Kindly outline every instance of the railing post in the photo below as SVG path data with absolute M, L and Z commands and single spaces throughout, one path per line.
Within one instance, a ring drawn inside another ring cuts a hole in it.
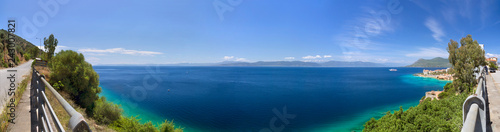
M 35 98 L 36 100 L 35 94 L 36 96 L 36 90 L 38 86 L 38 81 L 39 83 L 37 76 L 37 72 L 33 67 L 32 73 L 32 77 L 30 93 L 30 105 L 31 123 L 31 130 L 32 132 L 36 132 L 37 130 L 37 122 L 36 107 L 36 103 L 37 105 Z
M 37 108 L 38 122 L 39 130 L 44 130 L 45 127 L 43 123 L 43 113 L 42 115 L 43 111 L 43 107 L 42 107 L 43 102 L 41 94 L 41 89 L 45 87 L 45 84 L 41 82 L 42 76 L 39 72 L 37 77 L 39 81 L 39 87 L 37 89 L 36 100 L 37 98 Z

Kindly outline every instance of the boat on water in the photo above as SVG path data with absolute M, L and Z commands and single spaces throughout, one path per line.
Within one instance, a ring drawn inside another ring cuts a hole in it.
M 389 71 L 397 71 L 397 69 L 389 69 Z

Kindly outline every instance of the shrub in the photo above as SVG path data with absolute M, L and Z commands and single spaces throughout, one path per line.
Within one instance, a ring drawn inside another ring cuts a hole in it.
M 465 93 L 457 95 L 451 95 L 447 98 L 431 101 L 429 97 L 415 107 L 411 107 L 407 110 L 403 112 L 400 106 L 400 111 L 394 111 L 394 114 L 391 114 L 389 110 L 386 115 L 377 120 L 373 118 L 365 123 L 363 131 L 392 131 L 398 132 L 402 131 L 460 131 L 462 124 L 462 105 L 465 100 L 469 95 Z
M 19 58 L 16 54 L 15 56 L 15 63 L 17 66 L 20 62 Z
M 94 112 L 94 117 L 97 122 L 97 123 L 104 124 L 110 124 L 115 121 L 119 119 L 120 119 L 121 113 L 123 112 L 123 108 L 122 110 L 119 105 L 109 102 L 107 102 L 105 97 L 101 97 L 96 103 L 95 109 Z
M 25 61 L 29 60 L 31 55 L 29 53 L 25 53 L 27 54 L 24 54 L 24 60 L 27 60 Z
M 173 122 L 174 121 L 170 121 L 166 120 L 160 125 L 160 132 L 181 132 L 183 131 L 182 128 L 175 128 L 175 126 Z
M 49 63 L 49 67 L 51 68 L 50 81 L 51 84 L 60 83 L 62 84 L 61 90 L 66 92 L 70 94 L 72 99 L 79 105 L 84 108 L 86 108 L 86 112 L 89 116 L 93 116 L 93 111 L 95 106 L 95 102 L 99 99 L 98 95 L 101 91 L 101 87 L 98 87 L 99 83 L 99 77 L 92 67 L 89 63 L 85 61 L 83 54 L 70 50 L 64 50 L 56 54 Z
M 155 127 L 151 122 L 149 122 L 142 124 L 138 121 L 141 119 L 136 119 L 138 118 L 131 116 L 133 117 L 126 118 L 128 117 L 122 117 L 118 120 L 114 122 L 110 125 L 111 128 L 119 132 L 156 132 L 158 131 Z

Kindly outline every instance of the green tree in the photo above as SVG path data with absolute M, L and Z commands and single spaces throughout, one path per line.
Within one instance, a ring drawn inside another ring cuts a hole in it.
M 31 56 L 31 58 L 37 58 L 35 57 L 39 56 L 40 50 L 38 47 L 34 46 L 28 49 L 28 52 Z
M 471 89 L 476 83 L 473 73 L 474 73 L 474 68 L 483 65 L 487 64 L 484 57 L 484 51 L 480 47 L 477 41 L 472 39 L 471 35 L 468 35 L 460 40 L 460 48 L 455 40 L 451 40 L 448 44 L 449 60 L 452 65 L 452 73 L 454 73 L 454 79 L 453 84 L 454 88 L 457 88 L 457 92 L 461 93 L 463 92 L 467 92 L 471 91 Z
M 86 109 L 86 113 L 92 117 L 95 104 L 96 100 L 99 99 L 98 95 L 101 91 L 101 88 L 97 85 L 99 85 L 99 77 L 92 67 L 90 63 L 86 62 L 83 55 L 71 50 L 64 50 L 56 54 L 53 59 L 49 61 L 51 71 L 50 78 L 51 76 L 50 82 L 51 84 L 60 83 L 62 84 L 61 89 L 66 92 L 69 93 L 76 103 Z
M 493 67 L 492 68 L 498 69 L 498 67 L 495 63 L 490 61 L 489 63 L 489 67 Z
M 50 60 L 51 60 L 54 54 L 55 48 L 57 47 L 58 41 L 54 36 L 52 33 L 47 40 L 47 38 L 44 38 L 44 47 L 47 51 L 48 55 L 47 53 L 47 59 Z

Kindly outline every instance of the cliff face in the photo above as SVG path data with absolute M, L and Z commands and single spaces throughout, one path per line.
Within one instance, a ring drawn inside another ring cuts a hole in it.
M 439 57 L 435 57 L 437 58 L 429 59 L 420 59 L 412 64 L 405 67 L 451 67 L 451 64 L 450 64 L 448 59 L 443 58 Z
M 15 48 L 14 46 L 15 52 L 15 56 L 17 60 L 14 64 L 15 65 L 19 64 L 34 57 L 36 51 L 41 51 L 36 46 L 22 38 L 14 34 L 15 38 Z M 8 60 L 12 58 L 7 54 L 9 54 L 8 49 L 8 34 L 9 34 L 6 30 L 2 29 L 0 31 L 0 67 L 7 67 L 9 63 Z

